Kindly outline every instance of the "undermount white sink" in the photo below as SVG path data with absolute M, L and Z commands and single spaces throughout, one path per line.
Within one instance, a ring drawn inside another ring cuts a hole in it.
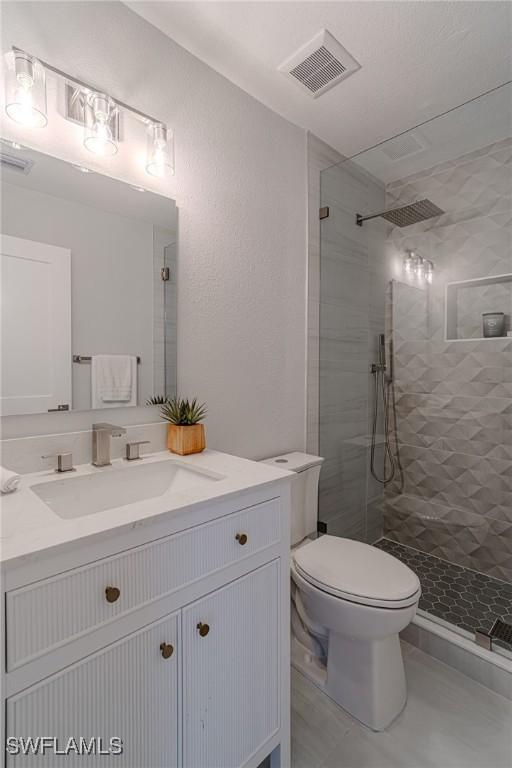
M 221 479 L 222 476 L 200 470 L 171 459 L 127 467 L 109 467 L 85 475 L 71 476 L 48 482 L 32 485 L 31 490 L 57 515 L 62 518 L 76 518 L 162 496 L 170 492 L 178 492 L 206 485 Z

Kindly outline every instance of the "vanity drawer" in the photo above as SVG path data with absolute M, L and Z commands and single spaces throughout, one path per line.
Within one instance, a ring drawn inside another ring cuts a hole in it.
M 9 592 L 6 596 L 7 669 L 11 670 L 45 653 L 144 605 L 277 543 L 280 539 L 280 499 L 274 499 L 219 519 L 123 552 L 119 554 Z

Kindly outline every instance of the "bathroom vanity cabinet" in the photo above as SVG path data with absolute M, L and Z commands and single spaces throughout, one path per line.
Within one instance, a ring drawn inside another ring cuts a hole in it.
M 271 752 L 273 765 L 289 765 L 289 592 L 289 480 L 195 506 L 185 514 L 166 515 L 121 532 L 111 532 L 70 547 L 4 564 L 5 642 L 3 685 L 6 737 L 55 737 L 60 749 L 67 749 L 69 739 L 100 737 L 94 748 L 108 751 L 112 737 L 123 741 L 121 754 L 56 757 L 51 746 L 44 755 L 5 755 L 6 767 L 39 764 L 53 768 L 55 764 L 93 766 L 115 765 L 124 768 L 174 767 L 199 768 L 257 766 Z

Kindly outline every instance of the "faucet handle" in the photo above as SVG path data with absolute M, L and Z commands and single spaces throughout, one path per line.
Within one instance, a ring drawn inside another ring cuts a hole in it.
M 53 458 L 57 459 L 57 467 L 55 471 L 61 473 L 65 472 L 74 471 L 72 454 L 70 451 L 65 453 L 61 453 L 46 455 L 41 456 L 42 459 L 46 459 Z
M 134 441 L 126 443 L 126 460 L 131 461 L 136 460 L 142 458 L 140 454 L 140 446 L 151 443 L 149 440 L 142 440 L 140 441 Z

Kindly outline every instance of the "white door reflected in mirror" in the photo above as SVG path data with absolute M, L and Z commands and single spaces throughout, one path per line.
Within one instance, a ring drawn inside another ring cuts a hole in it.
M 16 237 L 1 235 L 1 348 L 2 352 L 0 406 L 1 415 L 72 409 L 71 362 L 71 255 L 69 249 Z

